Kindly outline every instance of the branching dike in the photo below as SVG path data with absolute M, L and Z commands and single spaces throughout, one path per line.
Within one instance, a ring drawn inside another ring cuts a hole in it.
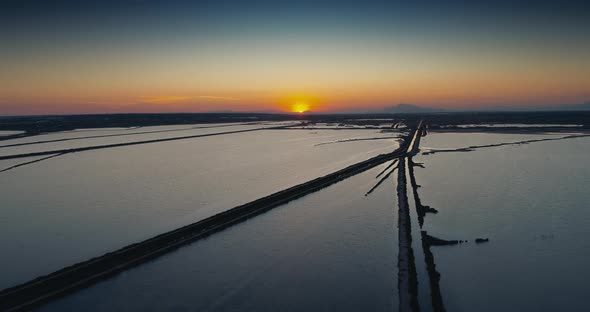
M 418 284 L 414 253 L 412 246 L 412 238 L 411 221 L 407 191 L 406 167 L 407 159 L 417 153 L 422 133 L 422 122 L 420 121 L 415 129 L 407 139 L 407 153 L 398 161 L 398 179 L 397 186 L 398 208 L 398 245 L 399 249 L 398 256 L 398 281 L 399 303 L 399 311 L 408 312 L 415 312 L 420 310 L 418 300 Z
M 398 149 L 390 153 L 379 155 L 327 175 L 273 194 L 231 209 L 200 221 L 103 255 L 65 268 L 45 276 L 40 277 L 20 285 L 0 291 L 0 311 L 19 311 L 28 309 L 92 284 L 109 277 L 117 273 L 169 252 L 177 248 L 241 222 L 295 199 L 319 190 L 337 182 L 391 160 L 406 156 L 413 147 L 413 143 L 420 132 L 418 128 L 410 132 Z M 247 132 L 256 130 L 245 130 L 225 133 Z M 62 153 L 67 151 L 52 151 L 51 154 Z M 131 143 L 136 144 L 150 143 L 150 141 Z M 106 148 L 111 146 L 101 146 L 96 148 Z M 163 141 L 174 139 L 156 140 Z
M 412 248 L 411 223 L 407 193 L 407 186 L 405 170 L 406 164 L 405 158 L 399 162 L 397 190 L 398 200 L 398 244 L 399 248 L 398 259 L 398 281 L 399 303 L 399 311 L 409 312 L 412 311 L 419 311 L 419 307 L 417 297 L 417 277 L 414 254 Z

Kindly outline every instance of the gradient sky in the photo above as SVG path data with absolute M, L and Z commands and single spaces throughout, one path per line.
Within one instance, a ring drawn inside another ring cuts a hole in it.
M 302 107 L 315 112 L 358 111 L 377 109 L 399 103 L 409 103 L 432 107 L 477 109 L 491 106 L 572 104 L 590 101 L 590 5 L 588 1 L 510 1 L 493 3 L 408 1 L 164 1 L 154 0 L 52 1 L 0 0 L 0 115 L 133 112 L 292 111 Z

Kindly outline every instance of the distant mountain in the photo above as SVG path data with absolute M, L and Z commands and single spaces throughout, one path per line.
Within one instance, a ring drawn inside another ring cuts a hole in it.
M 382 110 L 383 113 L 421 113 L 438 112 L 443 111 L 442 109 L 438 109 L 426 107 L 424 107 L 412 104 L 408 104 L 402 103 L 403 104 L 399 104 L 389 107 L 387 107 Z

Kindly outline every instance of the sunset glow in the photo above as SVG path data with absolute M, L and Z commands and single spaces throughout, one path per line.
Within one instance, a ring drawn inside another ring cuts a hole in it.
M 303 102 L 298 102 L 294 103 L 292 108 L 292 112 L 301 113 L 307 112 L 309 110 L 309 106 L 307 103 Z
M 30 1 L 13 1 L 0 9 L 0 31 L 4 44 L 0 52 L 0 114 L 63 114 L 86 113 L 251 111 L 262 112 L 337 112 L 379 110 L 402 102 L 435 108 L 472 110 L 501 106 L 541 107 L 556 104 L 584 103 L 590 101 L 590 44 L 587 34 L 590 24 L 584 8 L 560 9 L 561 15 L 550 5 L 531 4 L 536 10 L 521 10 L 499 5 L 484 8 L 478 3 L 458 8 L 448 5 L 435 5 L 426 11 L 412 5 L 389 1 L 378 1 L 372 4 L 321 4 L 305 1 L 296 5 L 254 1 L 246 5 L 225 6 L 205 1 L 164 2 L 167 10 L 160 10 L 160 1 L 115 1 L 87 8 L 83 2 L 63 1 L 25 5 Z M 436 19 L 426 12 L 436 12 Z

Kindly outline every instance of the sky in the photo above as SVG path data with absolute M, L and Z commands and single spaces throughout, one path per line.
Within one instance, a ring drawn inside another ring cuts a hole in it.
M 368 111 L 403 103 L 446 109 L 477 109 L 489 107 L 534 106 L 590 102 L 590 1 L 433 1 L 230 1 L 144 0 L 60 1 L 0 0 L 0 115 L 148 112 L 203 112 L 220 111 L 293 112 L 300 111 L 325 112 Z

